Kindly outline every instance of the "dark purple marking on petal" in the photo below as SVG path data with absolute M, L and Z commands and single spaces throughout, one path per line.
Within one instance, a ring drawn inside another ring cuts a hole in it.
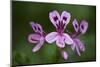
M 57 29 L 59 27 L 58 23 L 57 25 L 56 23 Z
M 56 15 L 54 18 L 54 21 L 57 21 L 58 19 L 58 17 Z
M 82 24 L 81 28 L 84 29 L 84 26 Z
M 65 22 L 67 19 L 67 17 L 64 16 L 63 19 Z
M 56 25 L 58 30 L 59 28 L 60 30 L 60 24 L 61 26 L 60 20 Z
M 64 24 L 62 20 L 61 23 L 61 29 L 63 29 L 65 25 L 65 22 Z
M 63 21 L 61 21 L 61 28 L 63 28 Z
M 33 26 L 35 30 L 37 29 L 36 26 Z
M 36 40 L 31 37 L 32 42 L 33 41 L 38 41 Z
M 38 26 L 38 30 L 41 31 L 41 30 Z
M 64 22 L 62 26 L 64 29 L 65 24 Z
M 60 20 L 58 24 L 60 27 L 61 23 Z
M 64 21 L 59 21 L 56 25 L 58 30 L 61 30 L 59 31 L 63 30 L 63 29 L 65 25 L 66 24 L 62 22 Z
M 76 29 L 78 27 L 76 23 L 75 25 Z
M 60 28 L 60 26 L 58 26 L 58 31 Z

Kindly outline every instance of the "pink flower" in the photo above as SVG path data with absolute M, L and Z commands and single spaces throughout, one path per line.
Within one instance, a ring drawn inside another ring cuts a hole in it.
M 31 43 L 33 43 L 38 44 L 31 50 L 34 52 L 38 51 L 43 45 L 44 41 L 45 41 L 45 37 L 44 32 L 40 24 L 34 23 L 35 22 L 30 22 L 30 24 L 35 33 L 36 34 L 30 34 L 28 37 L 28 41 Z
M 52 23 L 55 27 L 57 32 L 52 32 L 47 35 L 46 38 L 45 38 L 48 43 L 52 43 L 56 41 L 56 45 L 61 48 L 64 48 L 65 47 L 65 43 L 68 44 L 73 44 L 73 40 L 71 38 L 68 34 L 64 33 L 64 29 L 65 29 L 70 20 L 71 15 L 70 14 L 69 12 L 63 11 L 60 17 L 59 13 L 56 11 L 56 10 L 49 13 L 49 17 Z M 65 56 L 65 51 L 64 54 Z
M 72 35 L 73 41 L 74 42 L 71 46 L 72 50 L 75 50 L 75 48 L 79 56 L 81 55 L 80 51 L 83 52 L 85 51 L 85 47 L 83 43 L 76 37 L 81 34 L 85 34 L 87 30 L 88 26 L 88 23 L 87 22 L 83 20 L 82 22 L 81 20 L 80 27 L 76 19 L 74 19 L 73 24 L 74 28 L 76 32 Z

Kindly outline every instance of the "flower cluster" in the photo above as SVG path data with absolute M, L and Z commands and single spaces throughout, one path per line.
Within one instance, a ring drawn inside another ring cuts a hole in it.
M 74 33 L 69 35 L 70 34 L 64 33 L 64 29 L 65 30 L 67 25 L 70 21 L 71 17 L 70 13 L 66 11 L 63 11 L 61 15 L 55 10 L 51 12 L 50 11 L 49 16 L 50 20 L 56 29 L 56 32 L 52 32 L 48 34 L 44 34 L 46 33 L 44 32 L 41 25 L 37 23 L 31 22 L 30 23 L 31 26 L 35 33 L 36 34 L 31 34 L 28 36 L 28 40 L 31 44 L 32 43 L 38 44 L 31 50 L 34 52 L 38 51 L 43 45 L 45 41 L 46 42 L 50 44 L 55 43 L 56 43 L 57 46 L 60 50 L 62 56 L 66 61 L 68 58 L 68 54 L 64 49 L 66 45 L 67 45 L 71 46 L 72 50 L 77 52 L 79 56 L 81 56 L 81 52 L 84 52 L 85 51 L 85 47 L 84 45 L 80 40 L 79 38 L 78 40 L 78 36 L 81 34 L 85 34 L 87 30 L 88 26 L 88 23 L 84 20 L 81 21 L 80 26 L 78 23 L 76 19 L 74 19 L 73 23 L 72 21 L 73 28 L 74 26 L 75 31 Z

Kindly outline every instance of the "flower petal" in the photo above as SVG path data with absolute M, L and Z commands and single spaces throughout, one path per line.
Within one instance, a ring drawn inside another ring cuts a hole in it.
M 68 53 L 64 51 L 60 52 L 62 53 L 62 57 L 66 60 L 68 59 Z
M 65 38 L 65 43 L 68 44 L 73 44 L 73 40 L 72 39 L 68 34 L 65 33 L 63 34 Z
M 55 40 L 56 42 L 57 32 L 52 32 L 48 34 L 45 38 L 48 43 L 53 43 Z
M 30 22 L 30 26 L 31 25 L 33 30 L 36 32 L 37 32 L 37 27 L 36 23 L 32 22 Z
M 49 16 L 50 20 L 55 27 L 57 28 L 57 25 L 56 25 L 59 21 L 60 20 L 60 16 L 58 12 L 55 10 L 51 12 L 50 11 Z
M 85 47 L 83 43 L 81 41 L 80 46 L 80 50 L 84 52 L 85 51 Z
M 38 51 L 43 45 L 44 41 L 44 38 L 41 38 L 39 42 L 32 50 L 34 52 Z
M 79 45 L 78 47 L 79 42 L 77 42 L 77 39 L 73 39 L 73 43 L 74 42 L 71 46 L 71 47 L 74 52 L 75 48 L 77 53 L 80 57 L 81 55 L 81 54 L 79 50 Z
M 73 40 L 73 45 L 72 43 L 71 47 L 74 52 L 76 45 L 76 44 Z
M 83 43 L 78 39 L 74 39 L 76 40 L 78 44 L 77 44 L 81 51 L 85 51 L 85 47 Z
M 84 20 L 83 20 L 80 25 L 80 31 L 83 35 L 87 30 L 88 26 L 88 23 Z
M 74 39 L 75 45 L 76 50 L 79 56 L 81 56 L 80 50 L 81 51 L 85 51 L 85 47 L 82 42 L 78 39 L 76 39 L 78 38 Z
M 41 36 L 38 34 L 30 34 L 28 37 L 28 41 L 31 43 L 37 43 L 40 39 Z
M 31 25 L 33 30 L 37 33 L 38 33 L 42 34 L 43 32 L 43 30 L 40 24 L 32 22 L 30 22 L 30 26 Z
M 65 46 L 65 44 L 64 39 L 66 39 L 62 36 L 57 36 L 56 43 L 57 46 L 61 48 L 64 48 Z
M 62 20 L 65 25 L 64 27 L 64 29 L 69 22 L 71 17 L 71 16 L 69 12 L 63 11 L 61 15 L 61 22 Z
M 76 32 L 80 31 L 79 30 L 79 25 L 76 19 L 74 19 L 73 23 L 72 23 Z

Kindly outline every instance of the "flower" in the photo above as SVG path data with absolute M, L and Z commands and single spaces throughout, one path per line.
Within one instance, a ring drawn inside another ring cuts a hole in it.
M 83 52 L 85 51 L 85 47 L 84 44 L 76 37 L 79 36 L 81 34 L 85 34 L 87 30 L 88 26 L 88 23 L 84 20 L 81 21 L 80 26 L 79 25 L 76 19 L 74 19 L 73 24 L 73 26 L 76 32 L 72 35 L 73 42 L 74 42 L 71 46 L 72 50 L 75 50 L 75 48 L 77 52 L 80 57 L 81 55 L 80 51 Z
M 56 45 L 61 48 L 64 48 L 65 47 L 65 43 L 68 44 L 72 44 L 73 42 L 73 41 L 69 35 L 65 33 L 64 34 L 64 29 L 65 29 L 67 24 L 69 23 L 71 15 L 70 17 L 70 13 L 69 13 L 65 11 L 62 12 L 61 17 L 59 14 L 55 9 L 54 11 L 50 12 L 49 15 L 50 20 L 55 27 L 57 32 L 52 32 L 48 34 L 45 38 L 48 43 L 52 43 L 56 41 Z M 65 55 L 65 52 L 64 53 Z
M 30 34 L 28 37 L 28 41 L 31 43 L 33 43 L 38 44 L 31 50 L 34 52 L 38 51 L 43 45 L 43 44 L 45 40 L 45 35 L 43 30 L 40 24 L 34 23 L 35 22 L 30 22 L 30 24 L 35 33 L 36 34 Z

